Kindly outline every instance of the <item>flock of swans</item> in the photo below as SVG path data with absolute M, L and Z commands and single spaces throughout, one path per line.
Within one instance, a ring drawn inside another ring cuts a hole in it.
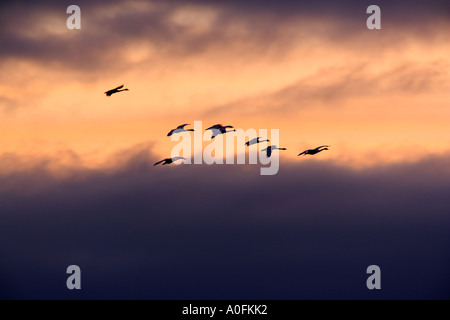
M 210 127 L 204 131 L 212 130 L 212 140 L 219 135 L 237 131 L 233 127 L 229 125 L 225 126 L 221 124 L 217 124 Z M 194 132 L 194 129 L 185 129 L 190 124 L 183 124 L 174 129 L 169 132 L 167 136 L 169 137 L 176 134 L 187 132 Z M 328 150 L 329 146 L 321 146 L 314 149 L 310 149 L 303 152 L 297 156 L 315 155 L 323 151 Z M 160 164 L 164 165 L 168 165 L 173 163 L 179 160 L 188 160 L 183 157 L 175 157 L 173 158 L 168 158 L 160 161 L 154 164 L 155 167 Z M 261 137 L 257 137 L 246 142 L 245 145 L 249 147 L 255 145 L 266 142 L 271 142 L 267 139 L 263 140 Z M 288 150 L 285 148 L 280 148 L 275 145 L 270 145 L 270 146 L 260 151 L 267 153 L 266 154 L 267 157 L 270 158 L 274 150 Z
M 213 139 L 220 135 L 236 131 L 233 126 L 229 125 L 225 126 L 221 124 L 217 124 L 210 127 L 204 131 L 212 130 L 212 139 Z M 310 155 L 312 156 L 324 151 L 328 150 L 329 146 L 321 146 L 314 149 L 310 149 L 302 152 L 297 156 L 305 156 Z M 167 136 L 170 137 L 175 134 L 178 134 L 186 132 L 194 132 L 194 129 L 185 129 L 190 124 L 183 124 L 174 129 L 169 132 Z M 155 167 L 160 164 L 165 165 L 169 165 L 179 160 L 188 160 L 183 157 L 176 157 L 164 159 L 154 164 Z M 285 148 L 280 148 L 275 145 L 271 145 L 261 151 L 265 152 L 267 157 L 270 158 L 274 150 L 288 150 Z M 263 140 L 260 136 L 245 143 L 245 145 L 249 147 L 255 145 L 266 142 L 270 142 L 270 140 Z M 122 89 L 124 85 L 118 87 L 105 92 L 106 96 L 109 97 L 114 94 L 119 93 L 125 91 L 129 91 L 129 89 Z

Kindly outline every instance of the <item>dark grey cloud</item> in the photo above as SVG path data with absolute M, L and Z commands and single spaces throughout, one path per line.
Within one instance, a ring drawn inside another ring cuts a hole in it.
M 294 163 L 282 161 L 280 174 L 262 178 L 257 167 L 225 166 L 203 166 L 151 167 L 156 159 L 144 145 L 132 151 L 129 158 L 114 170 L 74 170 L 63 179 L 54 178 L 42 165 L 21 174 L 0 176 L 4 187 L 14 182 L 17 188 L 3 188 L 1 192 L 0 254 L 2 258 L 0 269 L 0 297 L 4 299 L 68 298 L 107 299 L 349 299 L 450 299 L 450 268 L 449 201 L 450 173 L 448 169 L 449 156 L 429 158 L 418 163 L 387 166 L 358 171 L 305 159 Z M 82 292 L 69 292 L 65 287 L 65 267 L 77 263 L 82 269 Z M 367 266 L 378 264 L 382 270 L 382 291 L 370 292 L 365 288 Z
M 26 29 L 35 29 L 46 22 L 38 17 L 45 17 L 51 13 L 59 17 L 59 23 L 53 27 L 65 30 L 66 8 L 70 3 L 58 1 L 31 2 L 27 1 L 14 1 L 3 3 L 0 12 L 1 24 L 0 41 L 2 45 L 0 59 L 27 59 L 46 64 L 53 68 L 87 70 L 124 70 L 130 67 L 128 63 L 121 61 L 121 50 L 128 45 L 144 39 L 153 45 L 161 56 L 178 58 L 201 53 L 211 48 L 227 52 L 232 46 L 242 46 L 241 51 L 265 54 L 275 51 L 279 54 L 288 51 L 289 47 L 300 42 L 307 36 L 333 41 L 338 45 L 353 46 L 355 41 L 355 35 L 365 32 L 366 9 L 372 2 L 364 1 L 212 1 L 193 0 L 189 1 L 154 1 L 158 6 L 152 10 L 132 9 L 128 1 L 77 1 L 82 10 L 83 27 L 81 31 L 71 31 L 71 38 L 49 34 L 36 37 L 31 37 L 22 31 Z M 445 32 L 445 26 L 442 22 L 448 21 L 449 13 L 448 2 L 439 0 L 432 1 L 382 1 L 377 3 L 383 8 L 383 34 L 398 33 L 396 40 L 392 44 L 411 37 L 419 37 L 423 40 L 430 41 L 440 33 Z M 175 10 L 193 5 L 216 9 L 219 14 L 209 30 L 200 34 L 191 34 L 189 27 L 174 25 L 171 18 Z M 115 6 L 124 9 L 110 16 L 104 16 L 100 14 Z M 244 34 L 235 34 L 229 31 L 230 27 L 238 24 L 245 30 Z M 328 27 L 323 31 L 309 25 L 312 21 L 323 21 L 323 25 Z M 366 45 L 370 46 L 374 41 L 373 34 L 369 35 Z

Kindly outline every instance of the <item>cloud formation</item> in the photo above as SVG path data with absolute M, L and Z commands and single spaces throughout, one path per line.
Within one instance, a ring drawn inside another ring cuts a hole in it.
M 2 208 L 2 223 L 0 227 L 0 252 L 3 262 L 0 268 L 1 298 L 10 298 L 169 299 L 360 299 L 448 299 L 450 295 L 449 269 L 450 265 L 449 202 L 447 192 L 450 186 L 450 173 L 447 168 L 448 156 L 425 159 L 419 163 L 357 171 L 307 160 L 296 163 L 283 163 L 279 175 L 271 177 L 260 177 L 256 168 L 235 166 L 204 166 L 152 167 L 155 158 L 147 147 L 130 150 L 128 159 L 113 170 L 77 170 L 63 179 L 51 177 L 46 169 L 38 166 L 33 170 L 15 175 L 13 181 L 22 183 L 22 192 L 3 189 L 0 193 Z M 65 288 L 65 267 L 77 263 L 82 269 L 84 290 L 75 294 Z M 382 269 L 383 290 L 374 294 L 365 288 L 366 267 L 377 263 Z M 2 180 L 8 185 L 8 176 L 1 176 Z M 32 188 L 37 183 L 43 188 Z
M 448 42 L 449 1 L 378 1 L 382 9 L 382 32 L 369 32 L 365 27 L 367 1 L 296 1 L 237 0 L 77 1 L 82 10 L 82 31 L 66 30 L 66 5 L 57 0 L 19 1 L 0 3 L 0 110 L 1 149 L 0 160 L 0 299 L 64 298 L 223 299 L 296 299 L 327 298 L 446 299 L 450 298 L 448 191 L 450 186 L 449 155 L 425 156 L 446 149 L 449 78 Z M 226 121 L 237 126 L 279 126 L 283 131 L 283 143 L 296 148 L 324 140 L 333 144 L 335 158 L 358 157 L 364 152 L 362 145 L 383 146 L 369 157 L 384 159 L 399 152 L 402 163 L 354 170 L 314 158 L 289 160 L 283 158 L 278 176 L 260 177 L 259 167 L 247 166 L 152 166 L 171 145 L 166 139 L 166 132 L 180 121 L 203 120 L 207 122 Z M 65 286 L 67 265 L 77 264 L 83 269 L 83 292 L 68 292 Z M 382 270 L 383 291 L 374 293 L 365 288 L 367 266 L 378 263 Z M 151 142 L 120 152 L 95 168 L 88 155 L 115 150 L 149 139 L 157 140 L 157 149 Z M 107 100 L 102 93 L 118 80 L 133 88 L 129 95 Z M 299 108 L 313 110 L 299 119 L 293 116 Z M 287 118 L 287 122 L 273 121 L 276 115 Z M 334 112 L 342 104 L 347 112 Z M 261 112 L 266 119 L 252 117 Z M 20 109 L 14 116 L 7 112 Z
M 358 1 L 325 1 L 310 3 L 306 1 L 207 1 L 196 0 L 192 1 L 106 1 L 78 1 L 82 11 L 83 26 L 81 31 L 66 31 L 65 21 L 68 17 L 62 4 L 57 1 L 33 3 L 19 1 L 9 4 L 3 4 L 1 18 L 4 27 L 0 33 L 0 39 L 5 45 L 0 54 L 1 60 L 22 59 L 48 64 L 54 68 L 91 70 L 124 70 L 131 65 L 123 59 L 123 50 L 143 43 L 159 56 L 177 57 L 201 54 L 208 50 L 219 51 L 232 47 L 247 54 L 256 49 L 262 54 L 269 54 L 275 50 L 277 54 L 288 51 L 299 44 L 310 46 L 308 39 L 320 39 L 349 47 L 359 45 L 357 34 L 368 33 L 365 28 L 366 8 L 371 4 Z M 379 4 L 382 8 L 386 34 L 395 35 L 389 42 L 394 45 L 402 38 L 407 39 L 411 37 L 429 41 L 443 33 L 448 37 L 445 26 L 449 14 L 448 3 L 439 0 L 424 2 L 420 1 L 397 2 L 383 1 Z
M 259 94 L 254 97 L 248 97 L 237 101 L 233 101 L 226 105 L 213 107 L 206 111 L 205 115 L 216 115 L 233 112 L 240 115 L 248 114 L 252 115 L 256 114 L 269 113 L 273 116 L 277 114 L 284 117 L 286 113 L 312 107 L 320 107 L 331 108 L 344 105 L 347 101 L 362 98 L 370 99 L 374 98 L 379 99 L 394 94 L 398 95 L 419 96 L 423 94 L 439 94 L 444 95 L 450 87 L 450 75 L 447 71 L 449 66 L 445 61 L 437 61 L 421 65 L 400 63 L 391 67 L 387 70 L 373 70 L 373 66 L 366 64 L 359 65 L 352 68 L 325 68 L 292 84 L 274 92 Z

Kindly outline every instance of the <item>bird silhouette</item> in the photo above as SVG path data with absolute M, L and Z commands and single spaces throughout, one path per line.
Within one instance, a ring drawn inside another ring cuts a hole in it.
M 256 144 L 257 144 L 265 142 L 270 142 L 270 140 L 259 140 L 262 138 L 260 137 L 256 138 L 255 138 L 245 143 L 247 145 L 245 146 L 250 146 Z
M 310 155 L 315 155 L 323 151 L 328 150 L 329 146 L 323 146 L 313 149 L 307 150 L 299 154 L 298 156 L 300 156 L 305 155 L 303 156 Z
M 175 161 L 182 160 L 187 160 L 186 158 L 182 157 L 175 157 L 173 158 L 168 158 L 160 161 L 154 164 L 154 166 L 156 166 L 162 163 L 162 165 L 169 165 L 175 162 Z
M 184 128 L 190 124 L 184 124 L 177 127 L 177 128 L 170 131 L 167 136 L 173 136 L 171 135 L 176 134 L 184 132 L 190 132 L 195 130 L 193 129 L 186 129 Z
M 227 125 L 229 126 L 224 126 L 221 124 L 217 124 L 213 126 L 206 129 L 205 131 L 211 130 L 213 131 L 212 138 L 213 139 L 219 135 L 224 134 L 231 132 L 235 132 L 237 130 L 231 130 L 227 131 L 227 129 L 235 128 L 233 126 Z
M 285 148 L 279 148 L 276 146 L 274 145 L 272 145 L 260 151 L 266 151 L 266 154 L 269 159 L 271 156 L 273 151 L 276 150 L 288 150 Z
M 217 124 L 215 125 L 210 127 L 205 130 L 205 131 L 217 129 L 218 130 L 224 127 L 222 124 Z M 227 126 L 227 128 L 234 128 L 231 126 Z
M 121 89 L 125 86 L 123 85 L 120 86 L 114 89 L 108 90 L 110 91 L 105 92 L 106 96 L 110 97 L 112 95 L 116 93 L 118 93 L 124 91 L 129 91 L 129 89 L 127 89 L 119 90 Z
M 224 134 L 232 132 L 236 132 L 236 130 L 234 129 L 227 131 L 228 128 L 234 128 L 231 126 L 225 126 L 218 129 L 210 129 L 214 132 L 213 133 L 211 138 L 213 139 L 218 136 L 222 134 Z

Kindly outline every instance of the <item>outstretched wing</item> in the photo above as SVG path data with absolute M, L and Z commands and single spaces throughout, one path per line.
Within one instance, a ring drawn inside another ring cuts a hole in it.
M 327 148 L 330 146 L 322 146 L 317 148 L 314 150 L 319 150 L 323 148 Z
M 183 129 L 190 124 L 184 124 L 179 126 L 178 125 L 177 129 Z
M 105 94 L 108 96 L 110 96 L 116 92 L 118 92 L 116 91 L 124 87 L 124 85 L 122 85 L 118 87 L 117 88 L 106 91 Z
M 215 125 L 210 127 L 205 130 L 205 131 L 209 130 L 218 129 L 222 127 L 222 124 L 217 124 Z
M 162 160 L 154 164 L 154 166 L 156 166 L 166 161 L 168 159 L 163 159 L 165 160 Z
M 254 139 L 250 140 L 245 144 L 248 146 L 250 146 L 254 144 L 258 143 L 258 138 L 254 138 Z
M 297 156 L 306 155 L 307 153 L 307 151 L 305 151 L 301 153 Z
M 213 133 L 212 135 L 212 139 L 213 139 L 219 135 L 223 133 L 220 129 L 216 129 L 215 128 L 211 129 Z
M 175 133 L 176 129 L 174 129 L 170 131 L 167 136 L 171 136 Z
M 263 152 L 265 151 L 268 158 L 271 157 L 272 151 L 272 147 L 267 147 L 267 148 L 260 150 Z

